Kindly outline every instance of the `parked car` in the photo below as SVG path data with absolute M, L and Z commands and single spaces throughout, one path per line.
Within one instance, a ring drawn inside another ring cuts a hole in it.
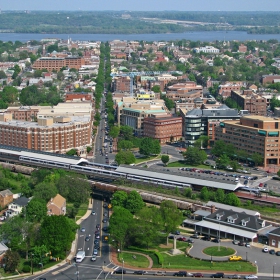
M 90 237 L 88 236 L 86 236 L 85 241 L 88 241 L 86 242 L 90 241 Z
M 196 277 L 200 278 L 204 277 L 202 273 L 194 273 L 192 277 Z
M 96 213 L 97 212 L 93 211 L 92 210 L 91 215 L 96 215 Z
M 209 236 L 204 236 L 200 239 L 206 241 L 211 241 L 211 237 Z
M 197 239 L 199 239 L 199 237 L 197 233 L 194 234 L 190 237 Z
M 233 240 L 233 244 L 236 245 L 240 244 L 239 243 L 239 241 L 237 240 Z
M 242 260 L 242 257 L 240 256 L 234 256 L 236 255 L 229 257 L 229 261 L 238 261 Z
M 220 239 L 216 238 L 211 241 L 215 243 L 220 243 Z
M 243 278 L 245 279 L 258 279 L 258 276 L 256 275 L 248 275 Z
M 209 277 L 212 278 L 224 278 L 224 273 L 220 272 L 213 274 Z
M 96 261 L 97 257 L 96 259 L 96 255 L 92 255 L 91 260 L 92 261 Z
M 177 230 L 172 233 L 175 235 L 180 235 L 180 231 L 178 230 Z
M 159 276 L 165 276 L 166 275 L 166 271 L 157 271 L 152 275 Z
M 269 251 L 268 247 L 264 247 L 263 250 L 264 253 L 268 253 Z
M 85 228 L 83 226 L 81 229 L 81 232 L 85 232 Z
M 277 251 L 276 254 L 278 256 L 280 256 L 280 251 Z
M 97 255 L 98 254 L 98 250 L 96 249 L 93 250 L 93 255 Z
M 270 252 L 269 253 L 273 255 L 275 255 L 275 251 L 276 250 L 272 249 L 268 251 Z
M 245 242 L 241 241 L 237 244 L 240 246 L 244 246 L 245 244 Z
M 194 240 L 190 238 L 186 241 L 189 243 L 194 243 Z
M 185 241 L 183 242 L 187 241 L 186 237 L 180 237 L 176 239 L 179 241 Z
M 245 245 L 247 248 L 250 248 L 250 243 L 247 242 Z
M 241 276 L 237 274 L 235 274 L 233 275 L 228 277 L 228 278 L 233 279 L 241 279 Z

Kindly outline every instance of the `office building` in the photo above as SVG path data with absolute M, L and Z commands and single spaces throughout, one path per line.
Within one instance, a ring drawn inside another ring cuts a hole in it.
M 226 121 L 220 122 L 220 125 L 216 127 L 215 140 L 222 140 L 228 144 L 233 144 L 237 150 L 243 150 L 247 152 L 249 156 L 255 153 L 259 154 L 263 157 L 264 161 L 264 166 L 273 165 L 280 166 L 280 154 L 279 149 L 280 145 L 280 138 L 279 134 L 280 130 L 280 120 L 275 118 L 261 116 L 251 115 L 243 116 L 238 120 Z

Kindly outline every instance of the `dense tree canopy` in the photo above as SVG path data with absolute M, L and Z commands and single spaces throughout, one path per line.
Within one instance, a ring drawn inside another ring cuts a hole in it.
M 146 137 L 142 139 L 140 145 L 140 151 L 139 149 L 140 154 L 142 154 L 148 156 L 152 155 L 156 155 L 160 153 L 161 148 L 160 144 L 158 140 L 147 137 Z

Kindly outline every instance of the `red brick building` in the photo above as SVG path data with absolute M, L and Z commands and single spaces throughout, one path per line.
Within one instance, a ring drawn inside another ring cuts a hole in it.
M 274 83 L 274 80 L 278 80 L 280 79 L 280 75 L 263 75 L 262 78 L 262 84 L 270 83 Z
M 115 79 L 114 77 L 113 83 L 113 87 L 114 91 L 117 91 L 130 92 L 130 77 L 116 77 Z
M 69 93 L 65 95 L 65 101 L 73 101 L 77 100 L 84 101 L 92 101 L 92 96 L 90 94 L 76 93 Z
M 19 107 L 8 107 L 6 113 L 8 114 L 12 114 L 12 118 L 15 120 L 28 121 L 34 121 L 37 117 L 37 115 L 39 111 L 39 107 L 37 106 L 23 106 Z
M 13 193 L 8 189 L 6 190 L 4 190 L 0 192 L 0 207 L 3 208 L 7 205 L 11 203 L 12 201 L 13 203 Z
M 158 139 L 162 145 L 168 142 L 181 140 L 179 139 L 182 138 L 182 118 L 180 117 L 167 116 L 159 115 L 153 115 L 150 117 L 148 117 L 144 119 L 143 124 L 143 136 L 146 137 L 150 137 L 154 139 Z

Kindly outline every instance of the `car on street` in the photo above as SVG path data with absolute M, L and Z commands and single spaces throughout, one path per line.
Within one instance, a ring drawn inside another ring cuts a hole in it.
M 204 277 L 202 273 L 194 273 L 192 277 L 203 278 Z
M 98 250 L 96 249 L 93 250 L 93 255 L 97 255 L 98 254 Z
M 246 244 L 242 241 L 241 241 L 237 244 L 240 246 L 244 246 Z
M 97 230 L 96 229 L 95 234 L 100 234 L 100 232 L 101 231 Z
M 258 279 L 258 276 L 256 275 L 248 275 L 243 278 L 245 279 Z
M 172 233 L 175 235 L 180 235 L 180 231 L 178 230 L 177 230 Z
M 106 232 L 107 230 L 108 232 L 108 227 L 103 227 L 102 230 Z
M 237 240 L 233 240 L 233 244 L 236 245 L 240 244 L 239 243 L 239 241 Z
M 99 231 L 101 226 L 100 225 L 100 224 L 97 224 L 96 227 Z
M 106 212 L 104 212 L 103 215 L 104 217 L 108 217 L 108 213 Z
M 278 256 L 280 256 L 280 251 L 277 251 L 276 254 Z
M 91 260 L 92 261 L 96 261 L 96 255 L 92 255 Z
M 236 255 L 232 256 L 229 257 L 229 261 L 238 261 L 242 260 L 242 257 L 240 256 L 234 256 Z
M 96 215 L 96 212 L 93 210 L 91 213 L 91 215 Z
M 100 245 L 99 244 L 95 244 L 94 247 L 94 249 L 99 250 L 100 249 Z
M 186 241 L 189 243 L 194 243 L 194 240 L 190 238 Z
M 157 271 L 153 273 L 153 275 L 158 276 L 165 276 L 166 275 L 166 271 Z
M 196 233 L 192 235 L 191 238 L 199 239 L 199 237 L 197 233 Z
M 246 243 L 245 246 L 245 247 L 250 248 L 250 246 L 251 248 L 250 243 Z
M 95 237 L 95 239 L 100 239 L 100 235 L 98 234 L 96 234 Z
M 109 221 L 107 219 L 103 219 L 102 221 L 103 223 L 107 223 Z
M 99 244 L 100 242 L 100 240 L 99 239 L 95 239 L 94 242 L 94 244 Z
M 174 276 L 183 277 L 187 277 L 187 272 L 185 271 L 180 271 L 176 272 L 172 275 Z
M 209 236 L 204 236 L 200 239 L 206 241 L 211 241 L 211 237 Z
M 134 274 L 139 275 L 144 275 L 149 273 L 147 271 L 139 270 L 138 271 L 134 271 L 133 275 Z
M 264 253 L 268 253 L 269 251 L 268 247 L 264 247 L 263 250 Z
M 85 232 L 85 228 L 83 226 L 81 229 L 81 232 Z
M 86 242 L 90 241 L 90 237 L 88 236 L 86 236 L 85 241 L 88 241 Z
M 210 278 L 224 278 L 224 274 L 225 273 L 219 272 L 216 273 L 211 275 Z
M 227 277 L 230 279 L 241 279 L 241 275 L 235 274 L 234 275 Z
M 126 274 L 126 270 L 125 270 L 121 268 L 116 270 L 113 272 L 116 274 Z

